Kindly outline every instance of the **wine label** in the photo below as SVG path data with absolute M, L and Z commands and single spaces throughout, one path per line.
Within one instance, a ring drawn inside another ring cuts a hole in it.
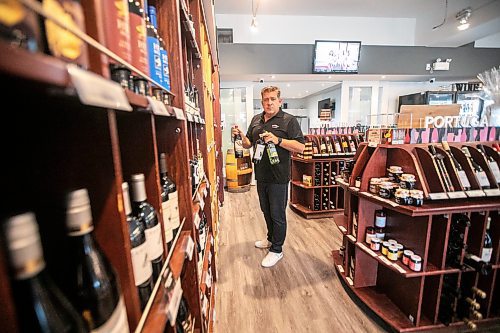
M 483 261 L 487 263 L 489 263 L 491 261 L 492 253 L 493 248 L 483 248 L 481 259 Z
M 91 333 L 122 333 L 129 332 L 128 320 L 125 306 L 122 295 L 117 305 L 110 317 L 104 324 L 97 328 L 91 330 Z
M 170 242 L 173 238 L 173 231 L 171 227 L 170 218 L 170 209 L 171 209 L 170 205 L 170 201 L 167 201 L 162 203 L 162 213 L 164 225 L 164 233 L 165 241 L 166 243 Z
M 166 308 L 167 317 L 173 328 L 175 326 L 177 314 L 182 297 L 183 291 L 181 285 L 181 283 L 178 278 L 175 282 L 175 285 L 172 291 L 170 299 L 168 300 L 168 304 Z
M 483 171 L 479 172 L 476 172 L 476 176 L 481 187 L 489 187 L 490 185 L 489 181 L 485 172 Z
M 257 144 L 255 149 L 254 156 L 254 160 L 260 161 L 262 158 L 264 152 L 265 146 L 266 145 L 261 144 Z
M 169 201 L 172 201 L 170 210 L 171 214 L 170 217 L 172 229 L 178 228 L 180 225 L 180 221 L 178 205 L 178 194 L 176 190 L 175 192 L 173 192 L 169 193 Z
M 497 183 L 500 183 L 500 172 L 499 167 L 496 161 L 490 161 L 489 164 L 489 166 L 494 176 Z
M 163 252 L 162 238 L 161 233 L 161 227 L 159 223 L 152 228 L 147 229 L 145 230 L 147 245 L 148 243 L 148 259 L 153 260 L 161 256 Z
M 243 152 L 243 144 L 241 139 L 237 140 L 235 140 L 234 144 L 235 152 Z
M 471 186 L 466 174 L 464 170 L 459 170 L 458 173 L 459 179 L 461 183 L 463 188 L 470 188 Z
M 135 285 L 138 286 L 142 284 L 150 278 L 152 274 L 152 267 L 151 263 L 148 259 L 148 248 L 147 241 L 139 246 L 131 249 L 133 271 L 134 275 Z

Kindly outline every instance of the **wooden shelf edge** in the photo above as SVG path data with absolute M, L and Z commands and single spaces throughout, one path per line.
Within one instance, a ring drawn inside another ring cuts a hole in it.
M 293 185 L 306 189 L 317 189 L 328 188 L 332 188 L 339 187 L 339 185 L 337 184 L 329 185 L 313 186 L 309 186 L 304 184 L 300 181 L 291 181 L 292 185 Z
M 299 162 L 305 163 L 322 162 L 329 162 L 342 161 L 348 159 L 352 159 L 354 155 L 338 155 L 340 156 L 330 157 L 319 158 L 305 159 L 296 156 L 292 156 L 292 160 Z
M 208 260 L 209 254 L 211 250 L 211 243 L 210 238 L 214 236 L 213 235 L 210 231 L 207 236 L 207 240 L 205 246 L 203 261 L 202 272 L 200 278 L 199 284 L 200 286 L 200 290 L 202 294 L 205 294 L 206 288 L 206 284 L 205 282 L 206 276 L 208 269 Z
M 348 217 L 343 214 L 336 214 L 333 216 L 334 222 L 339 229 L 343 235 L 347 235 L 347 219 Z
M 249 174 L 253 172 L 253 169 L 251 168 L 246 168 L 248 169 L 241 170 L 237 170 L 237 175 L 242 175 Z
M 329 218 L 334 216 L 334 214 L 343 211 L 343 209 L 317 211 L 314 211 L 310 210 L 303 206 L 297 203 L 291 203 L 290 201 L 289 205 L 291 209 L 297 213 L 301 214 L 303 216 L 307 219 L 314 218 Z
M 398 274 L 406 278 L 411 278 L 424 276 L 439 275 L 447 274 L 452 273 L 457 273 L 461 271 L 458 269 L 447 269 L 441 270 L 432 264 L 428 262 L 427 265 L 427 271 L 414 272 L 407 267 L 403 265 L 400 260 L 396 261 L 391 261 L 387 259 L 388 262 L 380 258 L 382 257 L 387 258 L 380 252 L 376 252 L 368 248 L 368 246 L 366 243 L 356 242 L 355 245 L 375 260 Z M 400 269 L 406 271 L 404 272 L 400 271 Z M 375 254 L 376 256 L 372 255 Z

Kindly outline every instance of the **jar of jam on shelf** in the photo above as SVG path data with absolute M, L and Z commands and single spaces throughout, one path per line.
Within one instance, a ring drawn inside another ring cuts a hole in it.
M 375 230 L 375 237 L 379 239 L 384 240 L 385 236 L 385 228 L 380 227 L 376 227 Z
M 391 247 L 390 245 L 387 251 L 387 258 L 392 261 L 397 261 L 398 259 L 398 250 L 396 246 L 392 245 Z
M 356 176 L 355 183 L 355 187 L 360 188 L 361 184 L 361 178 L 359 175 L 357 178 Z
M 134 86 L 130 87 L 130 81 L 129 79 L 131 75 L 131 71 L 126 67 L 124 65 L 118 64 L 110 64 L 110 69 L 111 79 L 116 82 L 120 84 L 124 89 L 129 89 L 133 91 L 133 87 Z
M 404 265 L 409 266 L 411 256 L 415 255 L 414 254 L 414 252 L 410 250 L 404 250 L 403 252 L 403 256 L 402 261 Z
M 406 205 L 408 204 L 409 190 L 398 188 L 396 191 L 395 196 L 395 202 L 401 205 Z
M 418 272 L 422 270 L 422 259 L 420 256 L 416 255 L 412 255 L 410 258 L 409 264 L 409 268 L 414 271 Z
M 376 239 L 375 228 L 373 227 L 367 227 L 366 229 L 365 242 L 369 244 L 371 244 L 371 242 L 375 237 Z
M 403 173 L 402 167 L 398 166 L 390 166 L 387 170 L 389 179 L 393 182 L 399 183 L 400 179 L 400 177 Z
M 381 184 L 380 178 L 371 178 L 370 180 L 369 191 L 370 193 L 377 194 L 379 193 L 379 188 L 380 182 Z
M 386 218 L 387 218 L 386 214 L 384 210 L 376 210 L 375 213 L 375 225 L 376 227 L 385 228 L 386 224 Z
M 381 251 L 383 255 L 387 255 L 389 246 L 390 246 L 389 242 L 385 241 L 383 242 L 382 243 L 382 249 Z
M 411 201 L 411 205 L 418 207 L 422 206 L 423 204 L 423 191 L 419 190 L 410 190 L 409 193 L 409 197 Z
M 379 195 L 380 197 L 388 199 L 391 198 L 393 187 L 393 186 L 392 182 L 381 182 L 380 186 L 379 187 Z
M 411 174 L 402 174 L 400 178 L 400 187 L 404 189 L 411 190 L 415 189 L 416 179 L 415 175 Z
M 373 238 L 372 240 L 371 238 L 370 248 L 375 251 L 380 251 L 382 242 L 383 241 L 377 238 Z
M 404 251 L 404 245 L 399 243 L 395 245 L 398 250 L 398 259 L 402 259 Z

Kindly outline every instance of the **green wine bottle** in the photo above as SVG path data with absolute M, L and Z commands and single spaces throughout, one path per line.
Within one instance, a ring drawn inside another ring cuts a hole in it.
M 275 165 L 280 163 L 279 157 L 277 152 L 275 144 L 271 141 L 270 140 L 267 144 L 267 150 L 270 162 L 271 165 Z

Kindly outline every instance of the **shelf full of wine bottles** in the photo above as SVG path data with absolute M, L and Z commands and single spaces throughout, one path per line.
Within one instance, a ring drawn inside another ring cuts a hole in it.
M 475 143 L 440 145 L 380 145 L 365 156 L 362 151 L 355 163 L 362 161 L 362 166 L 354 164 L 352 177 L 360 178 L 358 187 L 347 187 L 349 194 L 349 211 L 339 223 L 345 231 L 341 250 L 331 252 L 338 275 L 360 300 L 396 331 L 423 331 L 451 326 L 472 330 L 490 327 L 498 328 L 500 324 L 498 272 L 500 265 L 500 206 L 496 197 L 492 197 L 483 187 L 484 196 L 477 198 L 466 192 L 477 189 L 480 182 L 472 169 L 485 171 L 489 186 L 494 187 L 494 172 L 488 173 L 488 159 L 481 154 L 491 154 L 494 160 L 498 161 L 498 156 L 493 154 L 494 143 L 479 142 Z M 427 194 L 442 192 L 451 193 L 463 190 L 465 197 L 439 200 L 426 197 L 422 206 L 412 207 L 384 198 L 375 190 L 377 183 L 369 180 L 385 177 L 386 172 L 394 178 L 408 170 L 416 177 L 400 176 L 398 189 L 408 185 L 416 187 Z M 455 174 L 450 172 L 450 165 L 460 165 L 454 168 Z M 466 146 L 472 161 L 462 149 Z M 316 190 L 321 199 L 321 189 Z
M 363 134 L 347 134 L 315 135 L 310 134 L 305 136 L 305 149 L 303 153 L 296 154 L 297 157 L 305 159 L 320 159 L 337 157 L 339 158 L 349 156 L 351 157 L 355 155 L 359 147 L 360 143 L 364 141 L 364 137 Z

